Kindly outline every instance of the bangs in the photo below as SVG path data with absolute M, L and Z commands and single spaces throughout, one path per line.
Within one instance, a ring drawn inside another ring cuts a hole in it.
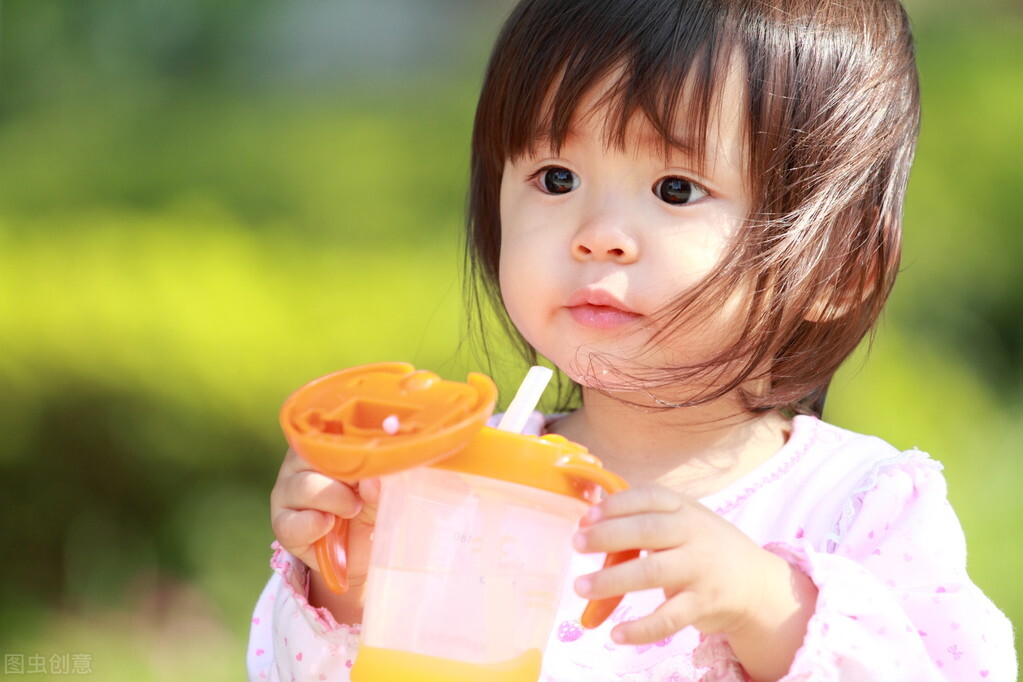
M 497 164 L 533 151 L 542 145 L 558 152 L 570 131 L 574 116 L 592 113 L 579 110 L 583 99 L 600 90 L 593 109 L 604 111 L 605 144 L 625 148 L 628 125 L 640 112 L 661 140 L 665 157 L 678 150 L 694 160 L 701 172 L 705 155 L 706 137 L 717 86 L 725 82 L 734 41 L 726 34 L 725 3 L 664 1 L 645 4 L 643 13 L 634 11 L 632 0 L 598 0 L 577 4 L 554 14 L 544 7 L 545 21 L 532 21 L 530 15 L 540 11 L 545 2 L 528 2 L 519 7 L 508 26 L 529 26 L 529 31 L 511 31 L 500 38 L 505 44 L 491 69 L 504 77 L 491 80 L 492 91 L 480 98 L 490 109 L 480 114 L 489 120 L 490 139 L 484 153 Z

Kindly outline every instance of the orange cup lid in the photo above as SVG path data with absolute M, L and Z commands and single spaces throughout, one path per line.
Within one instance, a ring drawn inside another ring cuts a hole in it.
M 430 465 L 435 468 L 473 474 L 520 484 L 579 499 L 592 504 L 599 501 L 603 490 L 610 493 L 623 489 L 628 486 L 620 477 L 602 467 L 601 461 L 581 445 L 554 434 L 535 436 L 502 431 L 491 427 L 484 427 L 475 434 L 465 449 Z
M 490 378 L 482 374 L 470 373 L 466 382 L 447 381 L 428 371 L 418 370 L 410 363 L 372 364 L 339 371 L 317 379 L 301 387 L 286 400 L 280 414 L 281 425 L 291 448 L 322 473 L 343 480 L 356 480 L 388 474 L 441 460 L 462 449 L 485 424 L 496 404 L 497 388 Z

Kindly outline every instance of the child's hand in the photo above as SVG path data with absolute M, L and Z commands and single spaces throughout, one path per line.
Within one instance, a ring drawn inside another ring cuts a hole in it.
M 759 547 L 742 532 L 696 500 L 659 485 L 644 485 L 617 493 L 592 508 L 574 542 L 577 549 L 584 552 L 612 552 L 630 549 L 647 550 L 639 558 L 576 579 L 576 592 L 585 599 L 599 599 L 651 588 L 663 588 L 666 600 L 654 613 L 634 621 L 621 623 L 612 630 L 612 638 L 619 643 L 640 644 L 655 643 L 691 625 L 704 633 L 725 633 L 747 671 L 759 678 L 759 671 L 768 671 L 765 677 L 784 674 L 802 640 L 817 594 L 812 582 L 779 557 Z
M 271 494 L 271 519 L 273 532 L 283 547 L 317 572 L 319 568 L 317 564 L 313 544 L 330 530 L 336 516 L 349 520 L 347 556 L 349 585 L 353 588 L 360 586 L 365 580 L 369 562 L 370 540 L 379 500 L 379 479 L 368 479 L 355 484 L 347 484 L 318 473 L 290 449 L 283 462 L 276 482 Z

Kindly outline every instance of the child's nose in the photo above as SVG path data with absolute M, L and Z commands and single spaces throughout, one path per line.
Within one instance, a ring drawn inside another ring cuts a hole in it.
M 636 261 L 639 255 L 639 249 L 635 238 L 621 228 L 597 222 L 580 229 L 573 238 L 571 246 L 573 258 L 580 261 L 592 260 L 599 261 L 612 261 L 621 264 L 628 264 Z

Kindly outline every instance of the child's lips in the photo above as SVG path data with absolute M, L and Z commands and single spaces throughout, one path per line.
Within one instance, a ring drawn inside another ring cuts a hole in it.
M 584 326 L 600 329 L 612 329 L 631 324 L 643 316 L 634 311 L 608 291 L 589 287 L 585 287 L 573 293 L 566 305 L 567 311 L 576 322 Z
M 600 329 L 615 329 L 632 323 L 639 319 L 641 315 L 609 306 L 583 304 L 579 305 L 566 307 L 569 313 L 576 323 L 589 327 Z

